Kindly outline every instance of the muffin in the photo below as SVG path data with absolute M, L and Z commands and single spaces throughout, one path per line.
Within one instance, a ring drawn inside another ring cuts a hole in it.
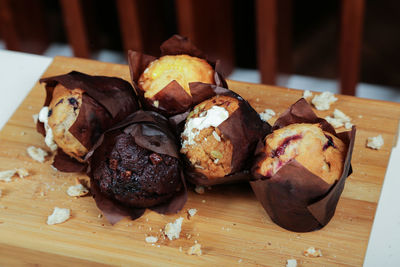
M 178 191 L 182 189 L 182 184 L 178 159 L 165 154 L 157 153 L 142 147 L 136 144 L 134 138 L 129 134 L 125 133 L 121 130 L 106 134 L 104 142 L 95 152 L 94 158 L 99 158 L 99 163 L 93 170 L 93 180 L 98 183 L 100 189 L 107 197 L 112 198 L 125 205 L 135 207 L 150 207 L 164 202 L 169 199 Z
M 246 171 L 249 165 L 249 159 L 253 152 L 258 141 L 271 131 L 268 123 L 262 121 L 255 110 L 240 96 L 225 88 L 215 87 L 216 95 L 209 99 L 202 102 L 194 107 L 192 111 L 188 114 L 181 133 L 181 147 L 180 152 L 183 154 L 187 167 L 185 171 L 188 179 L 193 183 L 199 185 L 208 185 L 238 181 L 243 179 L 247 179 L 246 175 L 238 174 Z
M 352 173 L 351 162 L 351 157 L 354 144 L 356 130 L 354 126 L 350 132 L 336 133 L 333 127 L 325 120 L 316 116 L 310 105 L 303 97 L 287 109 L 275 122 L 272 128 L 273 132 L 262 141 L 258 143 L 254 156 L 253 168 L 251 168 L 252 178 L 250 182 L 253 191 L 273 222 L 288 230 L 298 232 L 307 232 L 320 229 L 329 223 L 334 214 L 347 178 Z
M 88 155 L 90 170 L 91 183 L 97 193 L 94 197 L 99 208 L 105 213 L 102 205 L 105 197 L 111 204 L 106 207 L 106 215 L 117 213 L 124 207 L 135 214 L 145 208 L 151 208 L 162 213 L 169 213 L 176 212 L 182 208 L 186 200 L 186 191 L 183 179 L 180 161 L 175 139 L 169 129 L 168 121 L 162 116 L 154 112 L 140 110 L 128 116 L 125 120 L 106 131 Z
M 62 152 L 78 162 L 83 163 L 85 156 L 95 143 L 102 133 L 114 124 L 119 122 L 131 113 L 138 109 L 137 97 L 129 83 L 119 78 L 100 76 L 92 76 L 77 72 L 72 72 L 67 74 L 43 79 L 40 81 L 46 83 L 46 90 L 47 94 L 45 103 L 39 115 L 38 131 L 45 135 L 45 141 L 51 150 L 56 150 L 58 146 L 58 156 L 55 157 L 55 163 L 57 160 L 64 161 L 54 167 L 64 171 L 65 161 L 69 157 L 59 156 Z
M 292 160 L 296 160 L 315 175 L 321 177 L 327 184 L 332 184 L 339 179 L 342 173 L 346 152 L 346 147 L 342 141 L 330 133 L 322 130 L 319 124 L 299 123 L 295 123 L 282 128 L 275 131 L 266 137 L 263 151 L 266 155 L 265 159 L 257 163 L 257 173 L 267 178 L 271 177 L 276 173 L 287 163 Z
M 83 158 L 88 151 L 69 131 L 69 129 L 75 122 L 79 114 L 82 103 L 82 98 L 83 90 L 77 89 L 69 90 L 60 84 L 59 84 L 54 88 L 53 97 L 48 108 L 48 114 L 47 123 L 52 132 L 54 142 L 67 154 L 81 162 L 83 162 Z
M 237 110 L 239 106 L 238 99 L 228 96 L 219 95 L 207 100 L 196 106 L 192 112 L 188 116 L 183 133 L 181 134 L 182 144 L 181 153 L 184 154 L 194 168 L 199 172 L 211 179 L 222 177 L 232 172 L 232 162 L 233 146 L 230 140 L 222 134 L 218 126 Z
M 174 35 L 160 46 L 161 53 L 160 57 L 155 57 L 135 51 L 128 51 L 128 58 L 132 83 L 138 95 L 144 109 L 155 111 L 169 117 L 184 113 L 189 110 L 195 105 L 211 97 L 212 92 L 203 90 L 197 86 L 199 83 L 212 84 L 219 86 L 226 87 L 226 83 L 219 71 L 221 65 L 217 62 L 208 61 L 205 55 L 186 38 L 178 35 Z
M 145 92 L 144 94 L 145 98 L 151 99 L 165 87 L 173 81 L 176 81 L 185 91 L 189 95 L 191 95 L 189 83 L 196 82 L 200 82 L 214 84 L 214 71 L 210 64 L 206 60 L 186 55 L 167 55 L 151 62 L 141 75 L 138 82 L 139 87 Z

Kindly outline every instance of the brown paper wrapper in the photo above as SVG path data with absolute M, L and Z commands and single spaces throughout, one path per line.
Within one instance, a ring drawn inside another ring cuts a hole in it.
M 239 95 L 228 89 L 218 86 L 201 83 L 196 83 L 196 90 L 207 92 L 209 98 L 218 95 L 230 96 L 239 100 L 239 107 L 231 116 L 217 127 L 225 138 L 229 139 L 233 147 L 233 151 L 231 167 L 231 173 L 223 177 L 209 179 L 203 174 L 198 172 L 189 162 L 185 157 L 185 174 L 188 181 L 197 185 L 209 186 L 219 184 L 233 183 L 243 181 L 248 181 L 251 177 L 249 170 L 251 165 L 251 159 L 257 144 L 263 137 L 270 133 L 271 127 L 268 123 L 261 120 L 258 113 L 250 106 L 250 104 Z M 170 122 L 178 130 L 179 136 L 183 129 L 187 115 L 178 115 L 170 118 Z
M 175 141 L 175 137 L 172 133 L 167 119 L 156 112 L 139 110 L 129 116 L 123 121 L 109 129 L 100 137 L 98 141 L 89 152 L 86 157 L 89 163 L 88 173 L 91 178 L 91 186 L 96 204 L 110 223 L 114 224 L 126 216 L 130 216 L 133 220 L 138 218 L 145 212 L 145 208 L 127 207 L 113 199 L 109 198 L 102 193 L 92 175 L 92 169 L 96 168 L 102 159 L 103 153 L 98 151 L 106 138 L 117 131 L 124 132 L 131 135 L 134 139 L 136 144 L 144 148 L 161 154 L 165 154 L 179 159 L 178 148 Z M 150 209 L 159 213 L 164 214 L 176 213 L 182 209 L 187 200 L 187 190 L 183 173 L 181 170 L 182 189 L 178 192 L 176 192 L 174 196 L 166 202 L 152 207 Z
M 294 104 L 278 118 L 273 127 L 274 130 L 281 128 L 294 123 L 320 123 L 323 130 L 331 133 L 341 139 L 347 147 L 347 153 L 342 174 L 338 181 L 333 185 L 329 185 L 321 178 L 313 174 L 295 160 L 293 160 L 283 166 L 276 174 L 269 178 L 261 176 L 255 172 L 258 167 L 253 167 L 252 171 L 254 180 L 250 182 L 252 188 L 257 198 L 274 222 L 285 229 L 297 232 L 307 232 L 320 229 L 330 221 L 333 216 L 347 177 L 352 173 L 351 162 L 351 158 L 354 145 L 356 130 L 354 125 L 351 131 L 337 134 L 332 126 L 323 119 L 317 117 L 308 103 L 302 98 Z M 266 154 L 262 152 L 265 143 L 260 141 L 255 152 L 256 159 L 256 163 L 266 158 Z
M 44 106 L 48 106 L 52 99 L 54 89 L 58 83 L 71 90 L 78 88 L 84 90 L 82 102 L 78 116 L 75 122 L 69 129 L 70 133 L 85 147 L 90 150 L 102 133 L 114 124 L 124 119 L 125 117 L 139 109 L 139 106 L 137 98 L 130 83 L 122 79 L 114 77 L 98 76 L 93 76 L 78 72 L 73 71 L 68 74 L 40 79 L 40 82 L 46 84 L 46 97 Z M 53 166 L 61 171 L 68 172 L 77 172 L 85 170 L 86 164 L 80 162 L 64 153 L 60 153 L 60 148 L 54 159 Z M 44 123 L 37 122 L 37 130 L 43 135 L 45 135 Z
M 138 85 L 138 81 L 140 76 L 151 62 L 157 59 L 156 57 L 140 53 L 140 52 L 130 50 L 128 53 L 128 58 L 132 82 L 144 109 L 148 110 L 152 110 L 160 113 L 167 117 L 178 114 L 183 113 L 198 103 L 208 98 L 206 93 L 198 91 L 194 87 L 196 83 L 190 83 L 189 85 L 191 96 L 174 80 L 166 86 L 152 98 L 148 99 L 144 97 L 144 92 Z M 217 86 L 227 87 L 227 84 L 221 73 L 220 61 L 214 62 L 207 60 L 206 56 L 186 38 L 178 35 L 174 35 L 160 46 L 161 53 L 160 57 L 167 55 L 177 55 L 184 54 L 203 59 L 207 61 L 214 69 L 214 79 Z M 158 101 L 158 106 L 154 107 L 154 101 Z

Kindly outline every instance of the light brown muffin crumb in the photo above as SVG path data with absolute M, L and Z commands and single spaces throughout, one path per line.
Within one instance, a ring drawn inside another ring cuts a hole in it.
M 187 254 L 190 255 L 195 255 L 200 256 L 202 255 L 201 244 L 197 243 L 195 244 L 187 250 Z

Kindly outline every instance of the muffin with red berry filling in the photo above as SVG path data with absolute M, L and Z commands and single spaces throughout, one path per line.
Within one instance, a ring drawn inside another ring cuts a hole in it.
M 296 160 L 311 172 L 317 176 L 321 177 L 327 184 L 333 184 L 341 176 L 343 169 L 343 165 L 347 149 L 341 140 L 330 133 L 322 130 L 319 124 L 299 123 L 295 123 L 282 128 L 275 131 L 266 137 L 265 141 L 264 152 L 267 155 L 265 159 L 257 163 L 257 168 L 256 172 L 266 177 L 271 177 L 276 173 L 287 163 L 292 160 Z

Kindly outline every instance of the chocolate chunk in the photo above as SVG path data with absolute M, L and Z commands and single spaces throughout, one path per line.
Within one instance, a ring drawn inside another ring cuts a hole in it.
M 152 153 L 149 157 L 153 165 L 157 165 L 161 162 L 162 162 L 163 159 L 162 158 L 159 154 L 155 153 Z
M 49 118 L 52 114 L 52 109 L 49 109 L 48 112 L 48 116 Z

